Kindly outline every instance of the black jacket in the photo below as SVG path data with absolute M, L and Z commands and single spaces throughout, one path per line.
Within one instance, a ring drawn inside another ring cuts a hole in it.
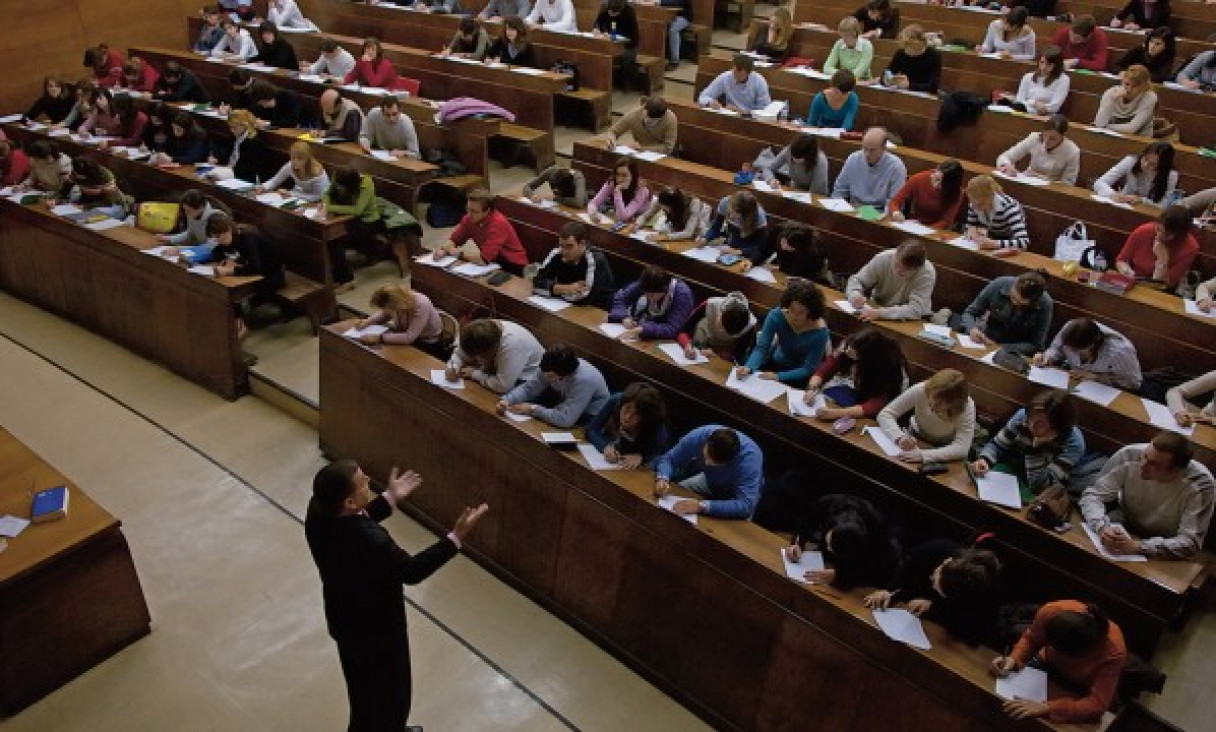
M 233 236 L 232 243 L 226 246 L 220 245 L 214 248 L 214 259 L 219 260 L 234 258 L 236 266 L 235 274 L 241 276 L 259 275 L 264 278 L 257 289 L 265 293 L 273 293 L 284 285 L 284 267 L 276 244 L 253 229 L 238 227 Z
M 610 309 L 616 289 L 613 273 L 606 257 L 602 251 L 588 246 L 583 257 L 577 263 L 567 263 L 562 259 L 559 248 L 552 250 L 541 265 L 533 283 L 538 293 L 547 295 L 555 284 L 568 284 L 585 281 L 589 275 L 592 281 L 586 297 L 573 302 L 577 304 L 585 304 L 606 310 Z
M 210 99 L 206 91 L 200 84 L 196 76 L 189 69 L 183 69 L 181 78 L 175 83 L 168 82 L 163 75 L 159 77 L 155 89 L 154 97 L 167 102 L 174 102 L 187 101 L 197 103 L 208 103 Z
M 294 71 L 298 71 L 299 65 L 293 46 L 281 36 L 276 36 L 275 41 L 269 44 L 258 43 L 259 55 L 252 60 L 270 66 Z
M 900 553 L 898 541 L 893 537 L 884 518 L 869 500 L 845 494 L 828 494 L 815 501 L 806 515 L 802 517 L 801 528 L 795 536 L 795 543 L 814 542 L 823 552 L 825 558 L 837 572 L 833 585 L 847 590 L 857 586 L 870 587 L 885 587 L 897 567 Z M 831 552 L 826 546 L 827 534 L 834 529 L 839 521 L 847 515 L 855 515 L 864 526 L 868 534 L 868 542 L 856 553 L 845 555 Z

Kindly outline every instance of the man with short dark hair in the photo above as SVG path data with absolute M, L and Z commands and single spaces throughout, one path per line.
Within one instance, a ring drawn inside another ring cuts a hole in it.
M 499 414 L 513 413 L 530 416 L 559 428 L 566 429 L 594 418 L 604 407 L 610 396 L 604 377 L 595 366 L 577 356 L 572 348 L 562 343 L 548 349 L 541 358 L 538 372 L 526 381 L 505 394 L 495 407 Z
M 365 116 L 358 142 L 364 150 L 370 153 L 374 149 L 388 151 L 393 158 L 405 157 L 420 158 L 420 147 L 415 127 L 410 116 L 404 113 L 397 98 L 391 95 L 386 95 L 378 106 L 370 110 Z
M 540 295 L 560 298 L 575 304 L 586 304 L 603 309 L 609 308 L 616 288 L 612 271 L 606 256 L 599 249 L 588 246 L 588 228 L 580 222 L 572 221 L 564 224 L 558 235 L 558 246 L 547 255 L 533 281 L 534 291 Z
M 1061 28 L 1054 33 L 1049 44 L 1060 47 L 1067 69 L 1080 68 L 1098 72 L 1107 72 L 1108 38 L 1104 30 L 1098 27 L 1092 15 L 1080 15 L 1075 18 L 1070 26 Z
M 918 320 L 932 312 L 931 300 L 936 278 L 934 265 L 927 261 L 925 248 L 922 242 L 910 239 L 904 241 L 894 250 L 889 249 L 879 252 L 859 271 L 848 279 L 845 295 L 861 320 Z
M 405 730 L 411 703 L 411 679 L 409 645 L 402 584 L 418 584 L 457 554 L 464 540 L 489 507 L 484 503 L 475 508 L 465 507 L 450 534 L 414 557 L 402 550 L 380 524 L 420 486 L 423 479 L 411 470 L 401 475 L 394 466 L 383 494 L 376 496 L 368 477 L 353 460 L 340 460 L 323 467 L 315 476 L 304 531 L 322 581 L 327 628 L 338 649 L 350 706 L 349 730 Z
M 355 57 L 339 45 L 335 40 L 328 38 L 321 42 L 319 49 L 320 53 L 316 61 L 310 64 L 306 62 L 302 63 L 300 70 L 327 79 L 342 80 L 355 69 L 356 61 Z
M 767 82 L 764 77 L 754 71 L 754 61 L 746 54 L 736 53 L 732 61 L 732 68 L 719 75 L 702 91 L 698 98 L 699 105 L 713 109 L 725 109 L 741 113 L 748 113 L 765 108 L 772 102 Z
M 682 477 L 680 485 L 702 495 L 706 500 L 683 499 L 676 502 L 671 509 L 678 514 L 701 514 L 717 518 L 750 519 L 760 498 L 764 483 L 763 455 L 758 445 L 747 436 L 733 429 L 711 424 L 690 431 L 671 449 L 656 460 L 654 495 L 660 498 L 668 494 L 672 480 Z
M 1140 554 L 1152 559 L 1189 559 L 1201 551 L 1212 514 L 1216 489 L 1211 471 L 1193 457 L 1191 448 L 1186 438 L 1174 432 L 1160 432 L 1149 443 L 1129 445 L 1116 452 L 1106 464 L 1097 480 L 1084 491 L 1079 503 L 1084 520 L 1098 536 L 1107 550 L 1117 554 Z M 1117 510 L 1107 512 L 1112 503 L 1118 505 Z
M 1045 290 L 1046 281 L 1044 275 L 1038 271 L 1030 271 L 1017 276 L 1004 276 L 993 279 L 962 313 L 958 329 L 977 343 L 1000 346 L 1008 351 L 1030 357 L 1045 349 L 1054 306 L 1052 298 Z
M 451 234 L 448 242 L 435 248 L 433 256 L 437 259 L 452 255 L 471 260 L 479 260 L 487 264 L 498 264 L 504 271 L 520 277 L 528 263 L 528 255 L 510 221 L 493 206 L 494 195 L 485 189 L 477 189 L 468 194 L 465 214 Z M 471 241 L 476 247 L 476 254 L 464 246 Z
M 166 64 L 160 77 L 157 82 L 153 95 L 156 99 L 166 102 L 174 102 L 185 101 L 197 103 L 206 103 L 210 101 L 207 93 L 193 73 L 175 61 L 171 61 Z
M 605 142 L 608 149 L 612 149 L 618 145 L 624 145 L 641 151 L 656 152 L 668 155 L 673 153 L 676 145 L 678 132 L 678 120 L 675 114 L 661 97 L 653 96 L 641 100 L 638 107 L 623 115 L 611 128 Z M 619 141 L 626 135 L 632 135 L 633 143 Z
M 299 96 L 291 89 L 281 89 L 261 80 L 257 80 L 252 85 L 249 93 L 251 104 L 250 111 L 268 126 L 279 128 L 293 128 L 301 125 L 302 107 Z

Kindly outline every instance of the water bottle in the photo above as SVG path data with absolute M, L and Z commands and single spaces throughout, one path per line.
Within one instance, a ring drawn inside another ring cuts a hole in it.
M 1103 250 L 1095 247 L 1092 257 L 1092 270 L 1099 272 L 1105 272 L 1108 268 L 1108 264 L 1106 256 Z
M 617 37 L 617 24 L 614 20 L 610 26 L 610 40 L 616 41 Z

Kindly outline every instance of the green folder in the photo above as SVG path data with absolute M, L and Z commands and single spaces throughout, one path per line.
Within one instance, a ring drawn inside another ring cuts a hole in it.
M 882 218 L 882 212 L 873 206 L 871 205 L 863 205 L 857 209 L 858 216 L 864 220 L 869 221 L 877 221 Z

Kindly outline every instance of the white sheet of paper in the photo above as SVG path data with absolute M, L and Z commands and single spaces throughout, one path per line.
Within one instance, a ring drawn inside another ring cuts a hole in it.
M 541 432 L 541 439 L 547 444 L 563 444 L 577 443 L 576 437 L 570 432 Z
M 15 114 L 11 114 L 1 117 L 0 118 L 0 124 L 5 124 L 19 122 L 24 117 L 20 112 Z
M 253 183 L 236 178 L 232 178 L 230 179 L 216 181 L 215 185 L 225 189 L 237 191 L 253 188 L 255 184 Z
M 682 366 L 704 363 L 708 363 L 709 359 L 699 352 L 697 359 L 689 359 L 685 356 L 683 348 L 677 343 L 663 343 L 658 346 L 659 350 L 666 354 L 676 363 Z
M 975 341 L 968 333 L 962 333 L 958 335 L 959 343 L 965 348 L 975 350 L 982 350 L 988 347 L 986 344 Z
M 783 189 L 781 194 L 784 198 L 806 204 L 811 204 L 813 200 L 812 194 L 807 191 L 800 191 Z
M 774 284 L 776 283 L 776 279 L 771 270 L 766 267 L 758 266 L 754 266 L 745 273 L 745 277 L 760 282 Z
M 614 470 L 621 470 L 621 465 L 617 463 L 612 463 L 606 460 L 602 454 L 593 445 L 586 443 L 578 443 L 578 450 L 585 460 L 590 468 L 597 471 Z
M 892 222 L 891 226 L 902 230 L 908 233 L 918 236 L 927 236 L 933 234 L 936 230 L 932 227 L 927 226 L 917 221 L 911 220 L 906 220 L 901 222 Z
M 1120 395 L 1121 390 L 1117 388 L 1091 380 L 1081 381 L 1073 390 L 1073 393 L 1085 399 L 1099 404 L 1103 406 L 1108 406 Z
M 994 170 L 993 173 L 996 176 L 1021 183 L 1026 185 L 1037 186 L 1046 186 L 1050 184 L 1050 181 L 1039 177 L 1020 173 L 1016 175 L 1009 175 L 1000 171 Z
M 297 78 L 302 81 L 310 82 L 315 83 L 322 83 L 325 79 L 321 76 L 308 73 L 306 74 L 300 74 Z
M 1112 561 L 1121 562 L 1145 562 L 1149 560 L 1143 555 L 1136 554 L 1130 555 L 1124 555 L 1114 554 L 1108 551 L 1102 544 L 1099 536 L 1083 519 L 1080 523 L 1084 531 L 1099 554 Z
M 665 154 L 654 151 L 642 151 L 635 153 L 635 157 L 641 160 L 649 162 L 654 162 L 667 156 Z
M 1156 427 L 1176 432 L 1189 437 L 1193 435 L 1194 425 L 1187 427 L 1180 427 L 1167 406 L 1151 400 L 1141 397 L 1141 401 L 1151 423 Z
M 528 297 L 528 301 L 550 312 L 557 312 L 565 309 L 571 307 L 571 303 L 559 298 L 547 297 L 539 295 L 532 295 Z
M 950 245 L 973 251 L 978 251 L 979 247 L 978 243 L 964 236 L 960 236 L 946 242 Z
M 370 155 L 374 158 L 383 161 L 392 161 L 395 159 L 390 151 L 380 150 L 371 150 Z
M 577 216 L 577 218 L 585 223 L 593 225 L 595 224 L 590 214 L 586 212 L 580 212 Z
M 380 335 L 388 331 L 388 326 L 381 324 L 373 324 L 361 329 L 354 327 L 350 328 L 342 334 L 345 338 L 358 339 L 365 335 Z
M 448 389 L 457 390 L 465 389 L 464 378 L 459 378 L 455 381 L 448 381 L 446 374 L 446 369 L 432 369 L 430 372 L 430 379 L 432 384 Z
M 892 457 L 898 456 L 901 451 L 899 447 L 878 426 L 868 426 L 863 429 L 863 433 L 868 434 L 870 438 L 874 441 L 887 456 Z
M 768 403 L 785 393 L 788 389 L 785 385 L 776 380 L 760 378 L 757 374 L 752 374 L 741 380 L 736 376 L 736 370 L 732 368 L 725 383 L 727 387 L 739 392 L 750 398 L 763 403 Z
M 884 610 L 872 610 L 873 615 L 880 629 L 891 639 L 924 650 L 931 650 L 931 645 L 925 633 L 920 619 L 902 608 L 889 608 Z
M 1041 367 L 1031 366 L 1030 370 L 1026 378 L 1032 382 L 1042 384 L 1046 386 L 1068 390 L 1069 377 L 1068 372 L 1052 367 Z
M 1117 201 L 1110 197 L 1098 194 L 1091 194 L 1091 199 L 1103 203 L 1117 207 L 1131 210 L 1134 207 L 1129 204 Z
M 835 300 L 834 303 L 840 310 L 849 314 L 857 314 L 857 308 L 852 305 L 848 300 Z
M 279 206 L 286 202 L 288 198 L 274 191 L 263 193 L 255 196 L 256 200 L 264 204 L 274 206 Z
M 682 252 L 683 256 L 691 258 L 701 262 L 712 263 L 716 262 L 721 253 L 720 251 L 712 247 L 695 247 Z
M 168 245 L 161 246 L 157 246 L 148 248 L 141 250 L 142 253 L 158 257 L 162 257 L 167 249 L 172 248 Z
M 790 561 L 784 548 L 779 550 L 787 576 L 796 581 L 803 583 L 810 583 L 805 577 L 806 572 L 815 571 L 823 571 L 825 567 L 823 556 L 821 552 L 813 551 L 803 551 L 798 562 Z
M 983 356 L 979 360 L 989 364 L 995 365 L 995 357 L 998 351 L 999 350 L 993 350 Z
M 514 412 L 507 410 L 504 415 L 506 418 L 512 421 L 521 423 L 530 421 L 533 419 L 530 415 Z
M 936 335 L 953 338 L 955 335 L 952 328 L 947 325 L 941 325 L 930 323 L 925 323 L 923 326 L 923 330 Z
M 619 323 L 603 323 L 599 325 L 599 329 L 608 336 L 614 338 L 619 338 L 626 330 L 625 326 Z
M 618 155 L 629 156 L 633 156 L 636 152 L 633 148 L 623 145 L 617 145 L 613 148 L 612 152 Z
M 769 183 L 763 180 L 757 179 L 753 181 L 753 187 L 758 191 L 769 193 L 776 191 Z
M 302 215 L 306 218 L 313 220 L 317 219 L 321 213 L 318 208 L 307 208 L 302 211 Z
M 0 536 L 15 538 L 30 524 L 29 520 L 23 518 L 10 515 L 6 515 L 0 518 Z
M 1003 699 L 1011 700 L 1020 699 L 1038 702 L 1047 702 L 1048 676 L 1043 670 L 1031 667 L 1025 667 L 1021 671 L 1003 678 L 996 678 L 995 693 Z
M 1123 135 L 1116 131 L 1105 128 L 1091 127 L 1085 127 L 1090 131 L 1094 133 L 1115 137 L 1123 137 Z
M 51 138 L 58 137 L 64 137 L 72 135 L 69 129 L 63 128 L 55 128 L 46 133 Z
M 817 200 L 820 205 L 832 211 L 844 213 L 849 213 L 855 210 L 853 206 L 846 200 L 837 198 L 826 198 L 822 197 Z
M 657 499 L 657 505 L 670 512 L 674 513 L 673 507 L 677 501 L 686 500 L 679 496 L 668 495 Z M 698 514 L 686 514 L 679 516 L 695 526 L 698 522 Z
M 536 69 L 528 67 L 516 66 L 511 69 L 513 72 L 525 75 L 534 76 L 545 74 L 545 70 L 541 69 Z
M 96 231 L 103 231 L 123 226 L 125 222 L 117 219 L 107 218 L 100 221 L 87 224 L 85 224 L 85 228 Z
M 804 403 L 805 391 L 793 389 L 787 389 L 787 406 L 791 415 L 796 416 L 800 416 L 813 417 L 818 409 L 826 406 L 826 401 L 822 393 L 816 395 L 811 406 Z
M 451 272 L 473 278 L 484 276 L 501 268 L 498 264 L 490 264 L 478 265 L 471 262 L 467 262 L 452 268 Z
M 82 212 L 84 210 L 72 203 L 65 203 L 63 204 L 59 204 L 51 208 L 51 213 L 60 216 L 65 216 Z
M 979 498 L 984 501 L 1015 509 L 1022 509 L 1022 503 L 1017 477 L 1009 474 L 995 471 L 990 471 L 983 476 L 976 478 Z
M 439 268 L 445 268 L 456 262 L 458 258 L 453 255 L 449 255 L 436 260 L 433 255 L 428 253 L 414 258 L 414 261 L 419 264 Z
M 1187 314 L 1207 318 L 1216 318 L 1216 307 L 1211 308 L 1207 313 L 1200 310 L 1196 301 L 1187 299 L 1183 301 L 1184 303 L 1184 312 Z
M 209 277 L 215 277 L 215 270 L 213 266 L 207 265 L 195 265 L 187 268 L 188 273 Z

